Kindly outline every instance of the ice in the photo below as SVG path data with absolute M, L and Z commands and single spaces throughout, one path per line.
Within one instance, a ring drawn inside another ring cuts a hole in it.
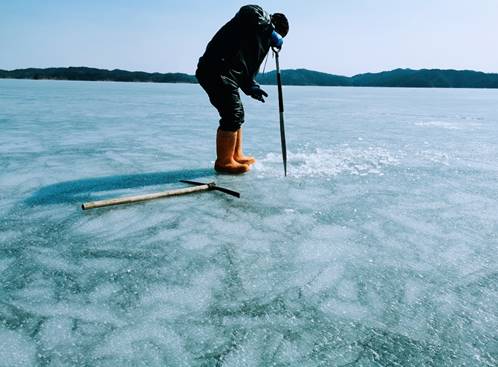
M 332 265 L 325 265 L 321 270 L 317 270 L 316 266 L 309 269 L 313 276 L 309 281 L 304 284 L 303 291 L 308 295 L 315 294 L 329 289 L 334 286 L 344 273 L 344 266 L 341 264 L 334 264 Z
M 259 104 L 243 97 L 246 110 L 245 149 L 259 160 L 250 173 L 240 176 L 216 175 L 212 168 L 217 114 L 197 85 L 0 80 L 0 107 L 0 366 L 348 366 L 496 366 L 498 362 L 498 251 L 498 163 L 498 112 L 498 93 L 493 90 L 457 90 L 284 87 L 289 176 L 283 175 L 275 88 L 269 87 L 269 103 Z M 125 206 L 82 211 L 80 205 L 87 201 L 187 187 L 181 179 L 216 183 L 241 193 L 240 200 L 215 191 Z
M 146 307 L 159 305 L 163 308 L 169 308 L 181 313 L 187 313 L 205 311 L 210 303 L 212 295 L 210 289 L 211 286 L 216 287 L 220 276 L 215 272 L 205 272 L 198 276 L 197 282 L 189 286 L 185 285 L 169 287 L 159 285 L 149 288 L 146 295 L 142 298 L 140 303 L 142 308 Z
M 35 302 L 31 300 L 13 302 L 13 305 L 22 310 L 31 314 L 43 317 L 65 317 L 91 323 L 101 323 L 107 325 L 119 326 L 124 323 L 106 307 L 99 304 L 64 302 L 55 303 Z
M 369 147 L 362 149 L 352 148 L 347 145 L 331 149 L 320 149 L 310 152 L 305 151 L 300 153 L 288 152 L 289 170 L 290 175 L 297 178 L 310 177 L 325 177 L 348 173 L 354 175 L 370 175 L 368 174 L 382 175 L 383 167 L 394 166 L 398 164 L 398 160 L 395 155 L 383 148 L 379 147 Z M 278 174 L 275 166 L 281 165 L 282 159 L 281 155 L 273 153 L 269 153 L 265 158 L 255 165 L 255 171 L 263 177 Z
M 96 357 L 114 357 L 118 360 L 125 359 L 137 360 L 145 356 L 137 356 L 136 353 L 141 351 L 142 348 L 147 348 L 147 343 L 150 343 L 152 357 L 156 354 L 161 354 L 167 351 L 167 350 L 181 352 L 183 348 L 181 338 L 168 329 L 167 325 L 162 325 L 159 323 L 149 324 L 151 323 L 143 323 L 140 325 L 124 328 L 109 335 L 102 345 L 98 346 L 95 351 Z M 150 357 L 148 354 L 145 358 Z
M 1 273 L 7 269 L 8 269 L 10 265 L 14 262 L 14 259 L 6 258 L 2 259 L 0 259 L 0 273 Z
M 456 122 L 440 121 L 427 121 L 425 122 L 421 122 L 415 123 L 416 126 L 427 127 L 431 127 L 447 129 L 452 130 L 468 129 L 468 128 L 473 126 L 469 124 L 468 123 L 462 126 Z
M 75 339 L 73 335 L 72 331 L 74 324 L 73 320 L 69 318 L 62 318 L 59 317 L 55 318 L 51 318 L 44 322 L 42 328 L 40 332 L 40 338 L 41 342 L 46 350 L 51 350 L 60 347 L 66 347 L 70 346 L 75 343 Z
M 362 321 L 363 319 L 367 318 L 370 312 L 368 305 L 362 305 L 355 303 L 334 299 L 326 302 L 322 305 L 321 309 L 324 313 L 334 317 L 350 319 L 358 321 Z
M 36 364 L 36 347 L 33 341 L 26 336 L 22 335 L 22 333 L 12 331 L 0 328 L 0 366 L 5 367 L 29 367 Z

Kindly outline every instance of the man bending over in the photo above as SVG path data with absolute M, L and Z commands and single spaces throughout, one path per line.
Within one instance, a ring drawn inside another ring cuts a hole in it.
M 216 140 L 216 148 L 217 158 L 214 167 L 216 171 L 234 174 L 247 172 L 255 161 L 253 157 L 244 155 L 242 147 L 242 125 L 244 121 L 244 112 L 239 93 L 239 88 L 247 95 L 262 102 L 269 95 L 254 81 L 260 66 L 269 51 L 270 47 L 281 48 L 289 29 L 287 18 L 281 12 L 270 15 L 257 5 L 247 5 L 242 7 L 234 17 L 219 30 L 208 44 L 204 54 L 199 60 L 196 73 L 199 83 L 206 92 L 212 105 L 218 110 L 220 117 Z

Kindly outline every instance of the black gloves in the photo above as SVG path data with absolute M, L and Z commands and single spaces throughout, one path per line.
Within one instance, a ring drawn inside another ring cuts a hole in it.
M 262 89 L 261 89 L 259 85 L 254 85 L 249 88 L 250 89 L 245 90 L 245 93 L 255 99 L 264 103 L 265 101 L 263 97 L 268 97 L 268 94 Z

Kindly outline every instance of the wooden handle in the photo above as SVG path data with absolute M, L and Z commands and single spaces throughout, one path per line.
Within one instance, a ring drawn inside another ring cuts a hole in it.
M 210 190 L 212 189 L 211 185 L 206 184 L 197 186 L 167 191 L 142 195 L 126 197 L 105 200 L 90 202 L 82 204 L 82 209 L 84 210 L 103 207 L 109 206 L 126 204 L 146 201 L 175 196 L 187 194 L 197 192 Z

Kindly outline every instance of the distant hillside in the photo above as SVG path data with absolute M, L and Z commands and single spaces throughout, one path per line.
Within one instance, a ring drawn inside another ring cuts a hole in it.
M 350 79 L 353 86 L 368 86 L 391 87 L 422 87 L 429 88 L 433 87 L 444 88 L 498 88 L 498 74 L 491 74 L 480 72 L 466 70 L 462 71 L 453 70 L 427 69 L 418 70 L 404 69 L 397 69 L 392 71 L 377 73 L 371 73 L 361 74 L 354 76 Z
M 399 69 L 377 73 L 373 73 L 359 74 L 352 77 L 341 76 L 302 69 L 294 70 L 282 70 L 282 82 L 286 85 L 306 85 L 329 86 L 347 86 L 370 87 L 420 87 L 431 88 L 435 87 L 440 88 L 498 88 L 498 74 L 494 74 L 472 71 L 467 71 L 428 69 L 417 70 L 405 69 Z M 263 84 L 276 84 L 275 70 L 258 76 L 257 80 Z
M 132 82 L 146 82 L 169 83 L 197 83 L 196 78 L 190 75 L 181 73 L 149 73 L 137 71 L 132 72 L 118 69 L 111 70 L 83 67 L 69 67 L 67 68 L 54 68 L 40 69 L 36 68 L 20 69 L 10 71 L 0 70 L 0 78 L 25 79 L 75 80 L 82 81 L 109 81 Z
M 321 86 L 351 86 L 350 78 L 343 76 L 341 76 L 303 69 L 297 69 L 295 70 L 282 70 L 282 82 L 286 85 L 297 85 L 304 86 L 308 85 Z M 270 72 L 258 75 L 257 80 L 260 84 L 272 85 L 276 85 L 276 71 L 272 71 Z
M 498 74 L 492 74 L 467 70 L 461 71 L 453 70 L 425 69 L 419 70 L 399 69 L 377 73 L 358 74 L 352 77 L 341 76 L 303 69 L 282 70 L 282 80 L 285 85 L 316 86 L 342 86 L 395 87 L 482 88 L 498 88 Z M 107 70 L 83 67 L 71 67 L 67 68 L 55 68 L 41 69 L 33 68 L 8 71 L 0 70 L 0 78 L 23 79 L 81 80 L 87 81 L 153 82 L 162 83 L 197 83 L 195 76 L 181 73 L 158 73 L 134 72 L 122 70 Z M 258 75 L 257 80 L 262 84 L 271 85 L 276 83 L 275 71 Z

